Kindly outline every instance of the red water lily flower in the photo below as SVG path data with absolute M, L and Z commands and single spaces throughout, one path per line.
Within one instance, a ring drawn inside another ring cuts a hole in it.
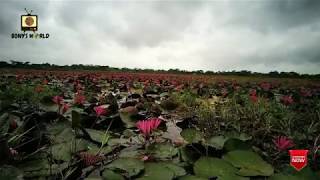
M 294 100 L 293 100 L 292 96 L 286 95 L 284 97 L 283 95 L 280 99 L 281 103 L 288 106 L 289 105 L 293 104 Z
M 145 120 L 141 120 L 136 123 L 137 128 L 142 132 L 145 137 L 148 137 L 153 130 L 157 129 L 161 122 L 162 121 L 158 118 L 152 118 Z
M 260 84 L 260 87 L 265 91 L 269 91 L 271 88 L 271 84 L 267 82 L 264 82 Z
M 273 142 L 278 150 L 281 151 L 285 151 L 290 148 L 294 146 L 294 144 L 292 140 L 285 136 L 281 136 L 277 137 L 277 138 L 273 140 Z
M 42 85 L 39 85 L 35 87 L 35 92 L 39 93 L 44 91 L 44 89 Z
M 70 105 L 65 103 L 65 104 L 62 105 L 62 114 L 66 113 L 70 107 Z
M 257 102 L 258 100 L 257 94 L 255 89 L 251 89 L 249 92 L 250 100 L 253 102 Z
M 48 80 L 44 79 L 42 82 L 42 84 L 47 85 L 48 84 Z
M 106 113 L 106 109 L 104 107 L 100 106 L 96 106 L 95 108 L 94 106 L 94 111 L 96 112 L 96 116 L 100 117 L 101 115 L 105 115 Z
M 63 97 L 59 96 L 54 96 L 52 100 L 54 100 L 52 101 L 59 105 L 62 105 L 63 101 Z
M 74 101 L 75 104 L 83 105 L 85 101 L 85 96 L 79 93 L 78 92 L 75 96 Z

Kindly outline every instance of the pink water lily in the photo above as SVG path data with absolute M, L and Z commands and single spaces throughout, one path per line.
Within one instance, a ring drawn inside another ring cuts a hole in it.
M 62 107 L 62 114 L 66 113 L 70 107 L 70 105 L 68 104 L 63 104 Z
M 285 95 L 280 98 L 281 103 L 287 106 L 293 104 L 294 100 L 293 100 L 292 96 L 288 95 Z
M 292 140 L 285 136 L 281 136 L 277 137 L 277 138 L 273 140 L 273 142 L 278 150 L 281 151 L 285 151 L 290 148 L 294 146 L 294 144 Z
M 74 98 L 74 103 L 76 104 L 83 105 L 85 101 L 85 96 L 79 93 L 77 93 Z
M 63 101 L 63 97 L 59 96 L 54 96 L 52 99 L 52 101 L 59 105 L 62 105 Z
M 137 128 L 141 131 L 144 136 L 147 137 L 150 135 L 153 130 L 157 129 L 161 122 L 162 121 L 158 118 L 152 118 L 145 120 L 141 120 L 136 123 Z
M 251 101 L 254 102 L 254 103 L 258 101 L 258 99 L 257 94 L 255 89 L 251 89 L 249 92 L 249 96 Z
M 94 110 L 95 112 L 97 117 L 100 117 L 101 115 L 105 115 L 107 111 L 106 110 L 104 107 L 100 106 L 96 106 L 95 108 L 94 106 Z

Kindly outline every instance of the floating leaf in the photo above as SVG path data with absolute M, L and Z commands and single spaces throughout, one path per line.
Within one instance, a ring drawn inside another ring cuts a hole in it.
M 141 158 L 144 154 L 145 152 L 143 150 L 139 150 L 138 147 L 129 147 L 127 148 L 126 148 L 122 150 L 121 151 L 119 155 L 119 157 L 126 158 Z
M 224 137 L 224 136 L 215 136 L 210 138 L 206 141 L 206 145 L 208 145 L 217 149 L 220 150 L 223 148 L 224 144 L 224 143 L 229 139 Z
M 22 180 L 23 178 L 22 172 L 18 169 L 12 166 L 5 165 L 1 167 L 0 168 L 0 179 L 7 180 Z
M 113 148 L 110 146 L 105 146 L 100 149 L 100 146 L 97 146 L 97 145 L 90 142 L 87 142 L 87 146 L 88 150 L 87 152 L 91 154 L 95 154 L 98 153 L 99 149 L 100 150 L 100 154 L 107 154 L 113 151 Z
M 250 150 L 251 148 L 251 146 L 247 143 L 243 141 L 238 139 L 231 138 L 227 140 L 224 144 L 224 148 L 226 151 L 241 150 Z
M 133 158 L 119 158 L 112 162 L 111 164 L 107 165 L 107 169 L 108 168 L 112 170 L 121 170 L 127 172 L 124 174 L 128 177 L 134 176 L 140 173 L 144 168 L 143 162 Z
M 188 128 L 190 129 L 185 129 L 181 132 L 181 136 L 187 141 L 190 143 L 197 143 L 201 141 L 202 141 L 203 137 L 202 133 L 199 131 L 193 128 Z
M 102 176 L 104 180 L 125 180 L 124 177 L 119 174 L 116 173 L 110 170 L 105 170 L 104 172 L 103 170 Z
M 296 177 L 292 175 L 287 175 L 279 173 L 275 174 L 268 179 L 271 180 L 303 180 L 298 177 Z M 306 178 L 305 180 L 307 180 Z
M 71 140 L 73 141 L 58 144 L 52 145 L 51 148 L 50 153 L 51 151 L 52 157 L 56 160 L 60 160 L 67 161 L 71 160 L 73 154 L 80 151 L 89 149 L 88 148 L 88 146 L 86 142 L 80 139 L 81 140 Z M 75 144 L 76 142 L 76 146 Z
M 75 135 L 72 129 L 70 128 L 64 128 L 60 133 L 54 136 L 52 136 L 54 141 L 56 144 L 60 143 L 69 142 L 73 140 L 74 139 L 74 135 Z
M 184 176 L 179 178 L 179 180 L 208 180 L 205 178 L 195 176 L 189 175 L 188 176 Z
M 91 139 L 96 142 L 101 143 L 102 143 L 104 139 L 105 133 L 104 131 L 101 131 L 93 129 L 85 129 L 90 136 Z M 110 135 L 109 136 L 110 138 Z
M 139 180 L 157 180 L 172 179 L 181 176 L 185 175 L 186 173 L 184 169 L 178 166 L 171 163 L 168 163 L 162 162 L 160 163 L 146 163 L 145 166 L 145 172 L 143 176 L 144 177 L 139 178 Z
M 229 180 L 247 180 L 248 178 L 241 177 L 236 175 L 235 173 L 238 170 L 227 162 L 221 159 L 209 157 L 202 157 L 197 161 L 195 162 L 194 167 L 194 171 L 195 175 L 201 177 L 205 178 L 209 178 L 218 177 L 218 179 L 225 179 L 232 178 Z
M 184 162 L 193 163 L 199 158 L 199 153 L 198 153 L 192 149 L 192 145 L 191 147 L 189 146 L 183 146 L 185 147 L 180 147 L 179 150 L 180 156 L 181 158 Z
M 166 143 L 161 143 L 159 144 L 154 144 L 149 147 L 148 152 L 152 154 L 153 157 L 160 159 L 170 159 L 174 156 L 177 155 L 178 151 L 177 148 L 173 147 L 172 144 Z
M 18 168 L 23 171 L 24 178 L 39 177 L 43 176 L 47 176 L 57 174 L 61 172 L 68 167 L 68 163 L 54 164 L 50 164 L 47 159 L 35 159 L 27 161 L 18 165 Z
M 320 179 L 320 175 L 313 171 L 312 171 L 310 167 L 308 166 L 304 168 L 300 171 L 296 171 L 293 167 L 289 166 L 284 171 L 284 172 L 276 174 L 270 177 L 271 180 L 285 180 L 291 178 L 294 180 L 298 179 L 301 180 L 318 180 Z
M 7 113 L 5 113 L 1 115 L 0 118 L 0 134 L 1 136 L 7 133 L 9 128 L 9 114 Z
M 225 160 L 232 164 L 234 166 L 241 169 L 236 173 L 243 176 L 270 176 L 273 174 L 274 170 L 272 166 L 266 162 L 256 153 L 252 151 L 240 150 L 234 150 L 236 151 L 231 151 L 224 155 L 223 158 Z

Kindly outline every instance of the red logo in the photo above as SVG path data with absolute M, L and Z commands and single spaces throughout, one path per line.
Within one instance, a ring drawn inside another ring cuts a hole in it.
M 304 168 L 307 164 L 308 158 L 307 159 L 308 150 L 289 150 L 290 156 L 290 165 L 293 167 L 298 171 L 299 171 Z

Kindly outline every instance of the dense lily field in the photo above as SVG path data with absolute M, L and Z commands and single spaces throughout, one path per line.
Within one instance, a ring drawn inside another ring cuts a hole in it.
M 123 179 L 158 180 L 203 180 L 207 179 L 230 180 L 268 179 L 273 180 L 315 180 L 320 178 L 320 83 L 316 81 L 281 79 L 267 79 L 243 80 L 209 76 L 135 73 L 98 72 L 40 71 L 21 70 L 12 72 L 2 72 L 0 78 L 0 179 L 94 179 L 119 180 Z M 290 149 L 308 149 L 308 165 L 299 172 L 290 166 L 290 158 L 288 153 Z

